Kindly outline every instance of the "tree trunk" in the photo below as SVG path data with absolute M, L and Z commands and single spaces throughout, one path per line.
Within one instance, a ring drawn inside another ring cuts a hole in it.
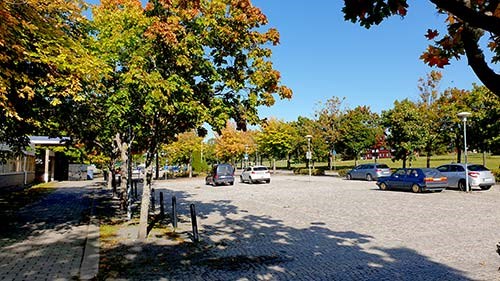
M 146 167 L 146 180 L 145 184 L 143 188 L 141 203 L 140 214 L 140 218 L 138 236 L 137 238 L 140 240 L 145 240 L 147 237 L 148 220 L 150 204 L 151 188 L 151 182 L 152 176 L 151 167 Z
M 291 166 L 290 153 L 287 153 L 287 170 L 290 170 L 291 168 Z
M 461 139 L 458 134 L 455 140 L 456 149 L 457 153 L 457 163 L 461 163 L 461 156 L 462 158 L 461 151 L 462 153 L 460 144 L 461 143 Z
M 482 152 L 483 167 L 484 166 L 486 166 L 486 153 L 484 149 Z
M 431 157 L 430 153 L 427 153 L 426 160 L 426 167 L 429 168 L 430 168 L 431 158 Z

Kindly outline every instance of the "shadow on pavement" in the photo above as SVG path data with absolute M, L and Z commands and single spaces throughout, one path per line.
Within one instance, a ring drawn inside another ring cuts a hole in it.
M 160 245 L 151 240 L 146 243 L 135 241 L 128 243 L 115 243 L 102 250 L 99 279 L 113 278 L 135 280 L 236 280 L 431 280 L 471 280 L 462 272 L 431 260 L 410 248 L 373 248 L 368 244 L 376 238 L 364 234 L 348 231 L 337 231 L 327 228 L 322 221 L 312 221 L 309 227 L 297 228 L 288 226 L 282 221 L 269 216 L 243 215 L 248 212 L 239 208 L 226 199 L 207 203 L 192 201 L 186 193 L 162 190 L 171 196 L 175 195 L 179 204 L 179 213 L 186 215 L 189 211 L 189 203 L 195 203 L 198 211 L 198 217 L 203 218 L 214 215 L 220 216 L 220 220 L 210 225 L 204 225 L 200 235 L 202 241 L 197 244 L 190 242 L 181 242 L 174 245 Z M 241 219 L 235 220 L 229 217 L 236 213 L 243 214 Z

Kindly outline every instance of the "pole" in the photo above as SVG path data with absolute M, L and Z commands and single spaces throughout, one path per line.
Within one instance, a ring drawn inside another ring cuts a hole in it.
M 190 204 L 190 209 L 192 225 L 193 237 L 193 241 L 196 242 L 194 243 L 199 242 L 199 238 L 197 222 L 196 211 L 195 206 L 194 204 Z
M 467 150 L 466 131 L 466 120 L 467 122 L 466 116 L 463 120 L 464 124 L 464 151 L 465 169 L 465 182 L 466 192 L 469 192 L 470 190 L 468 180 L 468 166 Z

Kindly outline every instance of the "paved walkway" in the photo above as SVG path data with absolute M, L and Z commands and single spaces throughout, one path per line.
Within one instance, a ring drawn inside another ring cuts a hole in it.
M 0 280 L 87 280 L 93 278 L 97 273 L 98 261 L 99 229 L 92 218 L 93 198 L 98 191 L 98 186 L 96 182 L 66 182 L 54 183 L 56 190 L 34 203 L 24 207 L 17 212 L 14 223 L 14 228 L 0 230 Z

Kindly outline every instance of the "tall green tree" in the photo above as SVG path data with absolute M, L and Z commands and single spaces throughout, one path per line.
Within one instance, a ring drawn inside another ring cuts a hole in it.
M 359 106 L 351 110 L 347 110 L 340 118 L 338 128 L 339 137 L 338 146 L 339 150 L 342 150 L 342 153 L 349 157 L 353 157 L 357 166 L 357 161 L 361 153 L 373 146 L 376 142 L 376 136 L 380 133 L 379 120 L 379 116 L 375 113 L 371 112 L 370 108 L 366 106 Z
M 424 117 L 425 121 L 421 128 L 425 131 L 424 136 L 424 145 L 423 150 L 426 156 L 426 165 L 429 169 L 431 162 L 431 157 L 433 154 L 445 151 L 444 147 L 446 142 L 445 141 L 446 137 L 442 130 L 445 128 L 445 122 L 448 122 L 447 113 L 441 109 L 437 101 L 440 95 L 439 88 L 439 84 L 443 74 L 437 71 L 432 71 L 424 78 L 419 78 L 418 88 L 420 92 L 420 98 L 417 104 Z
M 387 136 L 386 140 L 392 150 L 393 160 L 403 160 L 403 167 L 406 167 L 407 160 L 411 160 L 416 152 L 422 149 L 425 145 L 425 130 L 423 127 L 425 122 L 427 122 L 416 104 L 407 99 L 394 102 L 394 108 L 383 112 L 382 115 L 382 124 L 386 131 Z
M 449 64 L 450 59 L 454 58 L 458 59 L 465 54 L 469 65 L 481 81 L 495 94 L 500 97 L 500 74 L 496 72 L 495 66 L 500 60 L 500 5 L 498 1 L 473 0 L 428 0 L 435 5 L 438 13 L 445 15 L 445 21 L 448 31 L 441 36 L 437 30 L 428 28 L 426 36 L 432 43 L 420 58 L 430 66 L 444 67 Z M 409 7 L 408 0 L 344 0 L 343 12 L 346 20 L 356 22 L 369 29 L 372 25 L 378 25 L 386 18 L 395 15 L 403 17 L 407 14 Z M 490 59 L 484 55 L 484 49 L 488 49 L 493 54 Z M 482 45 L 482 41 L 488 42 Z
M 467 125 L 468 123 L 467 133 L 468 137 L 467 142 L 471 149 L 477 149 L 483 153 L 483 165 L 486 162 L 485 153 L 495 149 L 499 151 L 500 143 L 500 99 L 485 87 L 483 86 L 474 85 L 469 95 L 465 96 L 465 102 L 472 114 L 468 120 Z

